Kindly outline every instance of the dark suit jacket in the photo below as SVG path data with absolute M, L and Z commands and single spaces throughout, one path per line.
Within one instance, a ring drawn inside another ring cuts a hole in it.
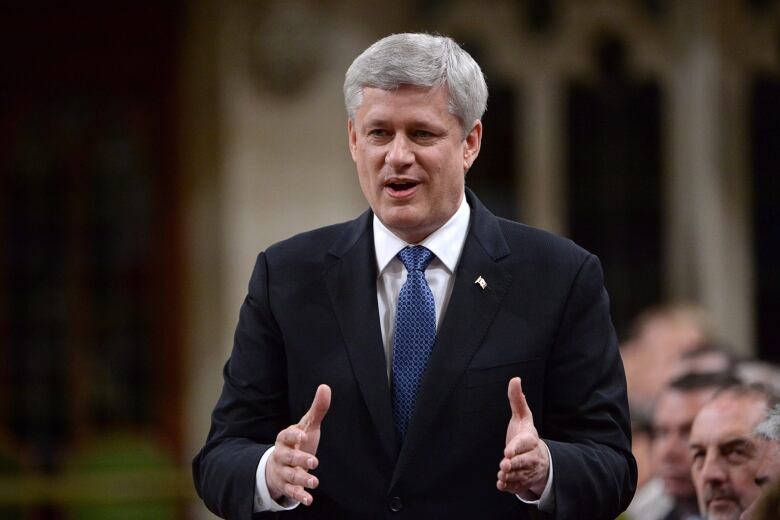
M 230 519 L 251 519 L 256 469 L 263 452 L 273 444 L 277 433 L 306 413 L 319 383 L 332 387 L 332 404 L 323 424 L 318 454 L 320 487 L 312 492 L 315 504 L 283 513 L 283 517 L 336 518 L 528 518 L 535 508 L 494 487 L 511 413 L 506 394 L 509 378 L 519 375 L 539 433 L 549 446 L 554 467 L 555 519 L 613 519 L 629 504 L 635 488 L 636 470 L 631 451 L 625 379 L 609 314 L 609 304 L 598 259 L 566 239 L 494 216 L 467 190 L 471 221 L 447 312 L 441 324 L 404 444 L 396 440 L 377 306 L 375 258 L 370 211 L 355 220 L 305 233 L 274 245 L 258 256 L 238 323 L 232 354 L 224 369 L 224 389 L 213 414 L 208 441 L 193 462 L 196 489 L 211 511 Z M 480 274 L 488 284 L 484 290 L 474 282 Z

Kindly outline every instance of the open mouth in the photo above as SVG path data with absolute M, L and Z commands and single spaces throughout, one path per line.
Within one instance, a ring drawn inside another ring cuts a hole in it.
M 402 196 L 409 195 L 414 192 L 419 183 L 415 181 L 409 180 L 402 180 L 404 181 L 389 182 L 385 186 L 391 195 L 396 196 Z
M 417 185 L 416 183 L 412 182 L 406 182 L 402 183 L 391 183 L 388 185 L 391 190 L 396 191 L 404 191 L 412 188 Z

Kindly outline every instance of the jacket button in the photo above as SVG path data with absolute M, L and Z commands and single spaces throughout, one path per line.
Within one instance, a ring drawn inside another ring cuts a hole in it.
M 400 512 L 403 507 L 403 505 L 402 501 L 400 497 L 396 496 L 391 498 L 388 505 L 389 505 L 389 509 L 393 512 Z

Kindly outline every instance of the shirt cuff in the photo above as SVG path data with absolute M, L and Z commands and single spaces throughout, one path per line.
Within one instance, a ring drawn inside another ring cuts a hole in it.
M 536 505 L 539 510 L 549 513 L 553 513 L 554 511 L 555 500 L 553 486 L 553 463 L 551 454 L 545 442 L 543 444 L 548 453 L 549 467 L 548 478 L 544 489 L 541 495 L 538 499 L 529 499 L 525 498 L 519 494 L 516 495 L 518 499 L 527 504 L 532 505 Z
M 300 503 L 288 497 L 282 496 L 280 503 L 272 499 L 269 492 L 265 477 L 265 471 L 268 459 L 275 449 L 273 446 L 265 451 L 257 467 L 254 498 L 254 513 L 265 512 L 273 512 L 290 510 L 296 508 Z

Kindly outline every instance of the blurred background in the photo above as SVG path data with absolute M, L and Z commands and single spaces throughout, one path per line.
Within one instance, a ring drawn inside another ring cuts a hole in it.
M 230 351 L 237 315 L 257 252 L 278 240 L 314 227 L 353 218 L 366 208 L 348 152 L 341 86 L 348 64 L 369 44 L 390 32 L 435 31 L 455 37 L 482 65 L 490 90 L 482 153 L 466 181 L 495 213 L 567 235 L 602 258 L 620 340 L 628 337 L 633 319 L 648 307 L 667 302 L 690 302 L 707 314 L 713 334 L 738 358 L 780 362 L 780 0 L 398 0 L 394 2 L 331 0 L 194 0 L 187 2 L 18 2 L 2 7 L 0 111 L 0 519 L 211 518 L 194 494 L 188 463 L 204 440 L 221 384 L 221 368 Z

